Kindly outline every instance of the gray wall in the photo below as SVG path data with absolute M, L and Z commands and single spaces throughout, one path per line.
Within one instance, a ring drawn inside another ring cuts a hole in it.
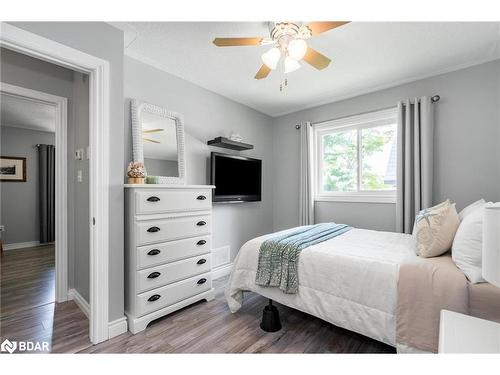
M 458 209 L 481 197 L 490 200 L 500 201 L 500 115 L 500 60 L 406 84 L 396 87 L 301 111 L 274 119 L 273 128 L 274 170 L 274 220 L 275 230 L 298 225 L 299 166 L 299 134 L 294 125 L 301 121 L 319 121 L 371 111 L 390 106 L 402 99 L 437 94 L 441 96 L 440 102 L 435 104 L 434 171 L 434 202 L 439 202 L 449 198 L 457 203 Z M 316 206 L 316 221 L 333 221 L 342 222 L 365 228 L 391 231 L 395 230 L 395 204 L 371 204 L 328 202 L 318 202 Z
M 185 119 L 187 179 L 187 184 L 209 184 L 209 159 L 210 151 L 229 152 L 231 151 L 208 147 L 206 144 L 207 140 L 223 135 L 228 136 L 232 131 L 239 132 L 245 141 L 254 145 L 254 150 L 242 152 L 241 154 L 263 159 L 263 191 L 262 202 L 235 204 L 215 204 L 213 210 L 213 248 L 230 245 L 232 260 L 243 243 L 256 236 L 273 231 L 272 214 L 273 199 L 272 182 L 272 121 L 270 117 L 179 78 L 125 56 L 125 107 L 126 123 L 128 127 L 125 158 L 127 162 L 131 160 L 130 99 L 136 98 L 183 114 Z
M 125 172 L 123 168 L 124 162 L 123 157 L 124 131 L 125 125 L 123 115 L 123 32 L 103 22 L 11 22 L 15 26 L 108 61 L 110 65 L 110 138 L 109 151 L 111 156 L 109 168 L 110 172 L 109 209 L 109 320 L 112 321 L 124 316 L 124 236 L 123 219 L 124 201 L 123 186 Z
M 39 179 L 38 156 L 38 151 L 34 144 L 55 144 L 55 133 L 45 132 L 6 126 L 2 124 L 0 128 L 0 137 L 1 141 L 0 152 L 2 156 L 26 157 L 26 182 L 0 182 L 1 199 L 0 220 L 1 224 L 5 226 L 5 230 L 2 234 L 2 243 L 7 244 L 39 241 L 39 208 L 38 183 Z
M 24 55 L 5 49 L 1 49 L 1 72 L 0 81 L 67 98 L 68 102 L 68 128 L 67 136 L 68 158 L 68 275 L 68 288 L 75 288 L 87 301 L 89 296 L 89 219 L 88 204 L 89 200 L 88 169 L 88 160 L 75 161 L 73 157 L 76 148 L 85 148 L 88 144 L 88 80 L 83 81 L 82 74 Z M 82 183 L 76 183 L 76 165 L 84 171 L 84 178 Z

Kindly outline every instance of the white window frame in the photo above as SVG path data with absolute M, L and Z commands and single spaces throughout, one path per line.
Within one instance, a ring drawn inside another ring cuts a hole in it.
M 384 203 L 396 203 L 396 189 L 375 191 L 361 190 L 354 192 L 326 192 L 322 191 L 323 145 L 321 141 L 324 135 L 337 131 L 358 130 L 397 123 L 397 107 L 351 116 L 314 125 L 313 127 L 314 143 L 314 169 L 315 191 L 315 201 L 357 202 Z M 361 171 L 362 167 L 361 142 L 361 131 L 358 131 L 357 147 L 358 151 L 357 187 L 361 187 Z

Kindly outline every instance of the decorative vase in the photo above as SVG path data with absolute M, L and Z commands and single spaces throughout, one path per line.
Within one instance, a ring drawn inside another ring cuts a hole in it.
M 131 184 L 144 184 L 144 182 L 145 178 L 137 177 L 128 177 L 128 183 Z

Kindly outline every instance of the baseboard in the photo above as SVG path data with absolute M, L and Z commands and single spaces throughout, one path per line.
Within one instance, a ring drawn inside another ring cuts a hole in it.
M 127 318 L 124 316 L 120 318 L 108 323 L 108 331 L 109 339 L 111 339 L 128 331 Z
M 88 318 L 89 318 L 90 312 L 90 307 L 88 302 L 81 296 L 77 290 L 73 289 L 69 289 L 68 292 L 68 300 L 74 300 L 77 305 L 87 317 Z
M 233 266 L 233 263 L 227 263 L 229 264 L 222 265 L 217 267 L 212 270 L 212 279 L 217 279 L 225 276 L 230 274 Z
M 5 251 L 19 249 L 33 247 L 39 246 L 41 242 L 37 241 L 30 241 L 28 242 L 4 244 L 3 245 L 3 250 Z

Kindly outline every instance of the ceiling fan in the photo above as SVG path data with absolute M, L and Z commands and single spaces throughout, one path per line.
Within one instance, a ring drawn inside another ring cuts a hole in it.
M 307 24 L 301 25 L 297 23 L 289 22 L 270 23 L 270 37 L 230 38 L 214 38 L 213 43 L 219 47 L 247 46 L 274 45 L 271 49 L 261 55 L 263 63 L 254 78 L 257 79 L 262 79 L 267 77 L 271 71 L 276 69 L 281 59 L 283 68 L 285 74 L 296 70 L 301 67 L 299 61 L 303 60 L 315 68 L 321 70 L 325 68 L 330 64 L 331 60 L 327 57 L 312 48 L 307 46 L 306 40 L 322 33 L 341 26 L 350 22 L 334 21 L 328 22 L 311 22 Z
M 164 131 L 164 129 L 162 129 L 158 128 L 160 129 L 156 129 L 142 130 L 143 134 L 148 133 L 155 133 Z M 149 138 L 143 137 L 143 140 L 147 142 L 156 143 L 160 143 L 162 142 Z

